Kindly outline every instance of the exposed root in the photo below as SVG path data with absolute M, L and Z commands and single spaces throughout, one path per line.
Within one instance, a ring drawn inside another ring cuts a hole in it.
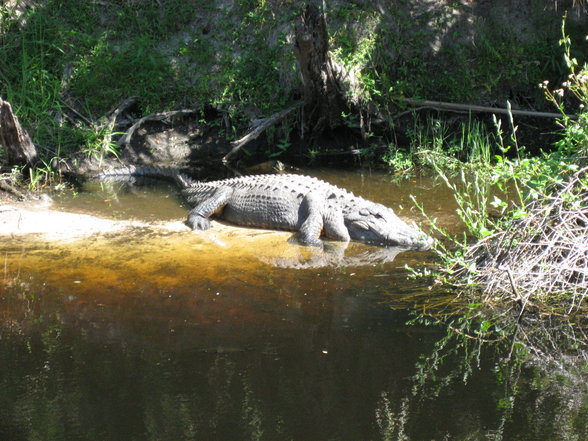
M 5 192 L 9 195 L 15 198 L 20 200 L 24 200 L 27 198 L 25 193 L 24 193 L 10 183 L 9 180 L 6 180 L 1 177 L 0 178 L 0 192 Z M 2 199 L 0 196 L 0 200 Z

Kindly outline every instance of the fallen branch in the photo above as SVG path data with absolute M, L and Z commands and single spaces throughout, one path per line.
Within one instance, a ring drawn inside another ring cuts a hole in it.
M 521 110 L 508 108 L 500 108 L 476 105 L 453 103 L 437 101 L 423 100 L 408 98 L 397 98 L 397 100 L 403 102 L 412 106 L 416 106 L 420 108 L 430 108 L 438 110 L 442 110 L 464 112 L 475 112 L 501 114 L 509 114 L 521 116 L 527 116 L 547 118 L 562 118 L 562 113 L 541 112 L 525 110 Z M 567 115 L 569 118 L 576 119 L 577 115 Z
M 80 120 L 88 126 L 92 126 L 92 121 L 85 116 L 64 100 L 60 100 L 60 103 L 64 106 L 70 111 Z M 74 126 L 79 127 L 80 127 L 80 123 L 65 113 L 64 112 L 64 117 L 70 121 Z
M 136 121 L 125 133 L 118 141 L 119 146 L 123 147 L 129 144 L 132 137 L 137 129 L 141 127 L 145 122 L 152 121 L 162 121 L 172 117 L 180 115 L 180 116 L 193 114 L 197 112 L 196 110 L 188 109 L 182 109 L 184 110 L 170 111 L 158 113 L 151 115 L 146 116 Z
M 115 131 L 115 127 L 120 127 L 119 119 L 121 115 L 137 103 L 137 97 L 130 97 L 125 100 L 115 109 L 111 110 L 105 120 L 101 125 L 97 127 L 97 131 L 98 130 L 106 129 L 106 134 L 103 141 L 103 151 L 110 151 L 110 146 L 112 139 L 113 134 Z
M 222 163 L 227 163 L 229 159 L 233 155 L 249 142 L 257 138 L 268 128 L 274 125 L 284 119 L 288 115 L 302 106 L 305 103 L 302 101 L 298 101 L 290 107 L 261 120 L 260 120 L 250 132 L 238 140 L 231 143 L 234 148 L 222 158 Z

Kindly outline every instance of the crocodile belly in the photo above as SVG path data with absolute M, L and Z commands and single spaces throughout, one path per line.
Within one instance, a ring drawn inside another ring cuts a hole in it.
M 228 222 L 238 225 L 253 227 L 294 231 L 298 229 L 299 225 L 299 213 L 300 201 L 295 197 L 288 195 L 283 196 L 272 194 L 240 194 L 238 193 L 233 195 L 230 202 L 226 205 L 220 217 Z

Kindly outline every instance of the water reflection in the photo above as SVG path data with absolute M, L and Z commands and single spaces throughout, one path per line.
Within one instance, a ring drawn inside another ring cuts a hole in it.
M 247 288 L 200 294 L 197 287 L 190 293 L 142 288 L 140 294 L 106 298 L 102 294 L 92 302 L 91 292 L 65 297 L 47 285 L 14 286 L 3 293 L 3 309 L 13 324 L 3 329 L 0 351 L 3 405 L 2 413 L 30 439 L 93 439 L 137 439 L 361 439 L 373 431 L 373 409 L 382 389 L 392 384 L 402 385 L 411 373 L 410 365 L 419 355 L 415 341 L 426 343 L 431 335 L 406 332 L 402 326 L 404 318 L 380 309 L 368 297 L 333 282 L 305 290 L 288 287 L 288 280 L 273 280 L 269 294 Z M 336 274 L 326 272 L 325 279 L 337 278 Z

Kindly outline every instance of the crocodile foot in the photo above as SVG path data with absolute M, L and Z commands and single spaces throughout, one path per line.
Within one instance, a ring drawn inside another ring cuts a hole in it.
M 186 223 L 192 230 L 205 230 L 209 229 L 211 224 L 209 219 L 204 217 L 200 215 L 190 215 L 187 220 Z

